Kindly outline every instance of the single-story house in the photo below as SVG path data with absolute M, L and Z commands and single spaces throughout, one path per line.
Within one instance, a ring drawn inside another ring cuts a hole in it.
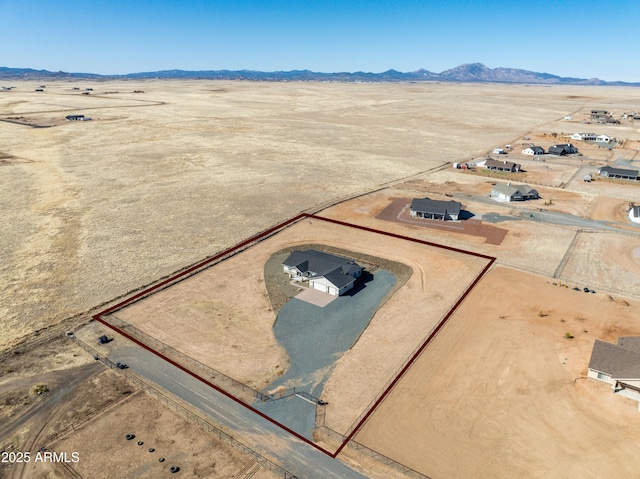
M 610 178 L 632 180 L 637 181 L 640 172 L 637 170 L 624 169 L 605 166 L 598 169 L 598 174 L 601 176 Z
M 566 144 L 551 145 L 548 149 L 548 153 L 555 155 L 564 156 L 570 154 L 574 154 L 578 152 L 578 149 L 570 143 Z
M 543 148 L 538 146 L 530 146 L 532 147 L 525 148 L 522 152 L 523 154 L 530 155 L 542 155 L 545 153 Z
M 633 206 L 629 211 L 629 217 L 632 222 L 640 224 L 640 206 Z
M 619 337 L 615 345 L 601 340 L 595 340 L 589 365 L 587 377 L 610 384 L 614 393 L 640 402 L 640 336 L 631 336 L 629 337 Z
M 77 121 L 82 120 L 84 119 L 84 115 L 68 115 L 65 117 L 67 121 Z
M 608 143 L 613 139 L 607 135 L 598 135 L 595 140 L 597 142 L 604 143 Z
M 498 183 L 492 187 L 490 196 L 501 201 L 521 201 L 540 198 L 539 197 L 538 191 L 528 185 L 511 185 L 511 183 L 504 184 L 502 183 Z
M 413 198 L 410 209 L 410 215 L 413 217 L 429 219 L 435 219 L 444 221 L 449 220 L 458 220 L 461 209 L 461 203 L 454 201 L 444 201 L 434 200 L 427 198 Z
M 609 118 L 611 114 L 609 111 L 605 110 L 591 110 L 591 118 L 594 119 L 604 119 Z
M 594 133 L 588 133 L 578 132 L 580 133 L 575 133 L 571 135 L 571 139 L 575 140 L 586 141 L 595 141 L 597 137 L 598 136 Z
M 363 268 L 353 260 L 336 255 L 310 249 L 301 251 L 297 250 L 293 251 L 283 263 L 284 272 L 288 274 L 290 278 L 309 283 L 310 288 L 335 296 L 341 295 L 353 288 L 356 279 L 361 276 Z
M 487 159 L 484 163 L 484 168 L 494 171 L 498 171 L 517 172 L 521 170 L 521 165 L 511 162 L 504 160 L 500 161 L 492 159 Z

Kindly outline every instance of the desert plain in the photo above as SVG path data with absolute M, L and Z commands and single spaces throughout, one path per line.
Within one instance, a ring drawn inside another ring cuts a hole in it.
M 640 110 L 640 90 L 618 87 L 419 83 L 393 84 L 301 83 L 148 80 L 144 81 L 51 81 L 41 93 L 33 91 L 40 83 L 17 81 L 13 90 L 0 92 L 0 191 L 4 221 L 0 222 L 0 352 L 1 415 L 15 422 L 39 403 L 14 401 L 30 377 L 40 381 L 54 370 L 93 367 L 85 351 L 59 347 L 67 361 L 54 361 L 58 350 L 50 348 L 27 368 L 13 366 L 18 356 L 38 353 L 22 346 L 38 336 L 77 327 L 108 304 L 304 211 L 497 257 L 495 265 L 354 439 L 427 477 L 567 477 L 605 473 L 614 476 L 636 470 L 639 464 L 630 447 L 640 439 L 637 405 L 584 378 L 594 338 L 614 342 L 618 335 L 640 335 L 640 325 L 635 314 L 640 283 L 640 237 L 638 228 L 628 223 L 625 210 L 640 197 L 640 185 L 605 180 L 583 183 L 582 174 L 621 159 L 637 167 L 640 124 L 627 121 L 615 126 L 584 124 L 593 107 L 621 113 Z M 378 217 L 394 201 L 428 196 L 441 200 L 453 196 L 478 217 L 498 212 L 507 219 L 491 225 L 507 231 L 501 244 L 486 243 L 482 237 Z M 542 199 L 516 205 L 493 205 L 487 197 L 493 183 L 510 177 L 451 169 L 452 162 L 471 162 L 506 144 L 515 146 L 509 160 L 523 163 L 526 171 L 513 179 L 538 186 Z M 620 147 L 606 150 L 577 142 L 583 156 L 536 161 L 518 154 L 530 140 L 547 147 L 574 132 L 589 130 L 617 137 Z M 0 439 L 2 449 L 47 445 L 47 434 L 35 433 L 36 421 Z M 339 370 L 327 389 L 331 399 L 350 379 L 345 371 L 356 370 L 372 358 L 362 343 L 344 360 L 354 363 Z M 219 453 L 231 478 L 252 460 L 223 447 Z M 107 411 L 64 441 L 80 446 L 90 426 L 101 432 L 114 413 Z M 195 442 L 201 455 L 207 447 L 199 426 L 180 423 L 180 441 Z M 398 291 L 387 307 L 409 315 L 413 301 L 410 288 Z M 157 416 L 170 414 L 145 397 L 123 402 L 123 416 L 139 403 Z M 185 460 L 188 477 L 214 477 L 211 464 Z M 353 398 L 359 409 L 335 417 L 335 428 L 345 430 L 369 398 Z M 378 473 L 347 451 L 345 461 L 372 478 Z M 75 472 L 91 478 L 105 465 L 87 461 Z M 68 477 L 62 467 L 33 472 L 34 477 Z M 582 222 L 552 221 L 539 211 L 576 216 Z M 286 245 L 313 239 L 308 226 L 296 225 L 305 238 L 285 240 Z M 384 346 L 400 355 L 416 346 L 389 342 Z M 596 294 L 588 296 L 557 284 L 594 287 Z M 468 277 L 440 274 L 444 281 L 468 284 Z M 90 115 L 91 121 L 64 121 L 68 114 Z M 8 469 L 9 477 L 28 477 L 28 469 Z M 410 262 L 411 251 L 396 251 L 390 256 Z M 264 261 L 267 250 L 247 250 L 246 254 Z M 264 297 L 259 298 L 262 319 L 270 319 Z M 388 253 L 395 245 L 379 245 L 377 254 Z M 260 289 L 252 271 L 250 291 Z M 613 221 L 606 229 L 591 221 Z M 609 432 L 624 428 L 623 440 Z M 416 275 L 408 285 L 422 289 Z M 134 467 L 120 477 L 136 477 Z M 321 241 L 332 242 L 328 229 Z M 395 315 L 382 312 L 379 322 Z

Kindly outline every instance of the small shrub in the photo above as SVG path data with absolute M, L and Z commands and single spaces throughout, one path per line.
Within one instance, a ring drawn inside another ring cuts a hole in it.
M 47 385 L 43 384 L 35 385 L 32 389 L 32 394 L 36 395 L 40 395 L 44 393 L 49 392 L 49 389 Z
M 573 334 L 572 336 L 570 332 L 566 332 L 568 333 L 565 333 L 565 338 L 570 339 L 574 338 Z

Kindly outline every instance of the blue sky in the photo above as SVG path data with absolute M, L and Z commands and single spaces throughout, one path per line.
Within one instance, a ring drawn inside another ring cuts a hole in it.
M 338 71 L 414 71 L 420 68 L 438 72 L 466 63 L 481 62 L 490 67 L 513 67 L 568 76 L 640 82 L 640 0 L 538 0 L 441 0 L 437 2 L 426 0 L 322 0 L 312 1 L 270 0 L 130 0 L 0 0 L 0 66 L 114 74 L 171 69 L 198 70 L 247 69 L 268 71 L 302 69 L 327 72 Z

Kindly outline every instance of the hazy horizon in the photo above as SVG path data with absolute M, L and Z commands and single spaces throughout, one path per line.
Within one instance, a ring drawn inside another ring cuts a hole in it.
M 408 73 L 422 68 L 438 73 L 462 64 L 480 62 L 491 68 L 512 68 L 548 73 L 564 77 L 597 78 L 607 81 L 640 82 L 640 67 L 635 60 L 640 42 L 635 34 L 636 21 L 640 16 L 640 1 L 620 0 L 603 12 L 601 3 L 594 0 L 545 1 L 536 3 L 501 0 L 458 0 L 434 3 L 412 0 L 394 2 L 354 0 L 294 1 L 230 0 L 181 2 L 174 0 L 141 0 L 133 4 L 120 0 L 105 3 L 94 0 L 69 0 L 63 4 L 38 0 L 0 0 L 0 40 L 4 46 L 0 62 L 10 67 L 113 75 L 162 70 L 249 70 L 266 72 L 300 70 L 320 72 L 382 72 L 392 69 Z

